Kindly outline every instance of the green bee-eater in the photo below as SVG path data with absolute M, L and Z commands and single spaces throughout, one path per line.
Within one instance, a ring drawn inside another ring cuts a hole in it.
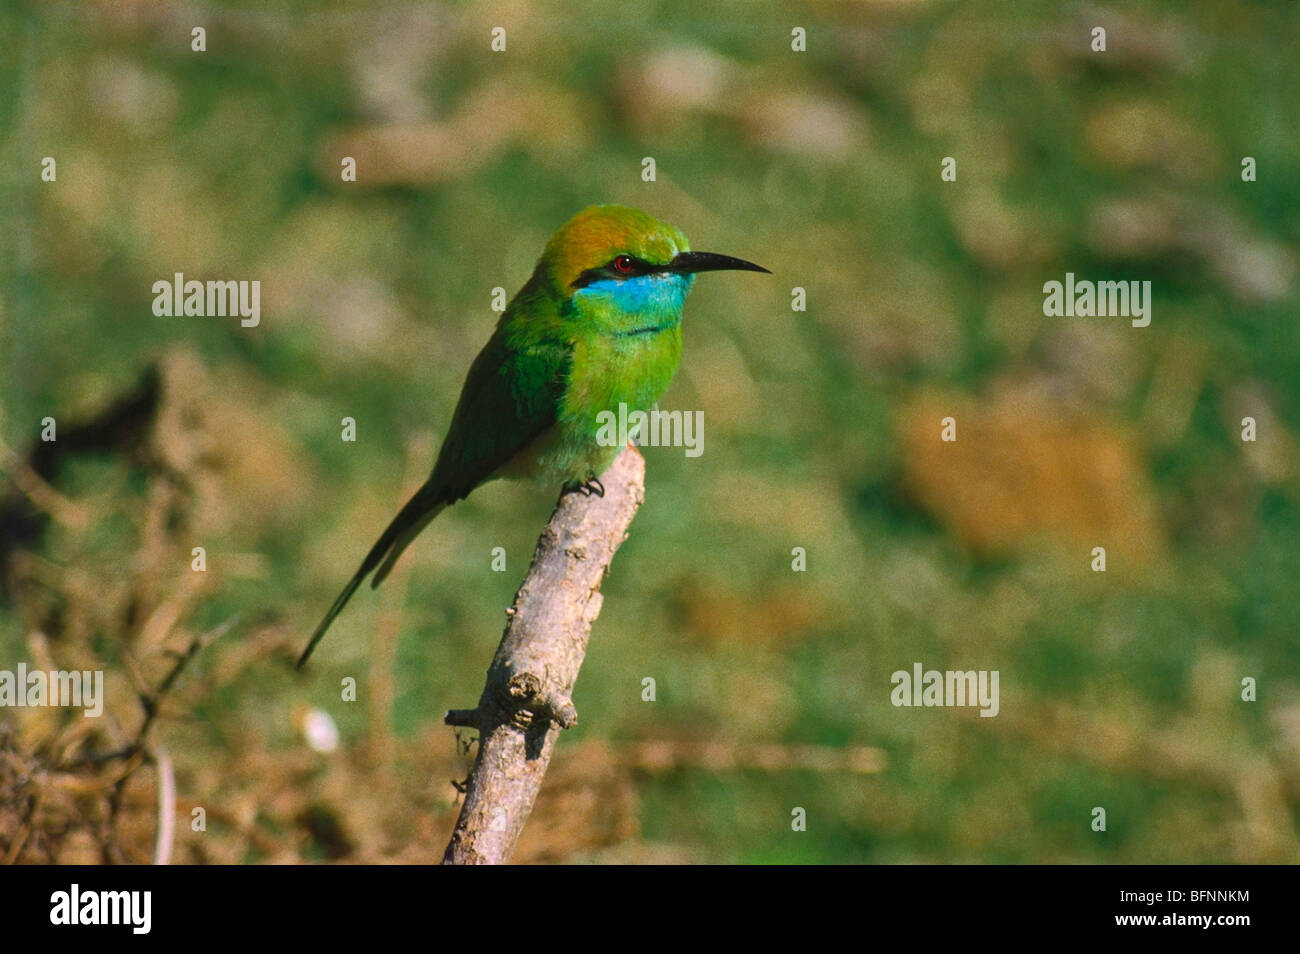
M 604 494 L 598 479 L 622 449 L 597 440 L 599 413 L 649 409 L 666 390 L 680 362 L 682 306 L 697 271 L 734 269 L 768 272 L 754 263 L 718 254 L 692 251 L 680 230 L 628 206 L 602 205 L 579 212 L 551 237 L 530 279 L 508 305 L 492 335 L 471 366 L 431 476 L 392 520 L 320 623 L 297 664 L 301 666 L 363 580 L 374 570 L 372 586 L 380 584 L 409 543 L 435 516 L 485 482 L 500 477 L 526 477 L 570 490 Z

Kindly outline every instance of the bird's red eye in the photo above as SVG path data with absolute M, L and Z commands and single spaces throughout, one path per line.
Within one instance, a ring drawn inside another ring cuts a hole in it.
M 634 263 L 632 258 L 626 255 L 619 255 L 614 260 L 613 264 L 616 270 L 621 273 L 628 274 L 634 270 Z

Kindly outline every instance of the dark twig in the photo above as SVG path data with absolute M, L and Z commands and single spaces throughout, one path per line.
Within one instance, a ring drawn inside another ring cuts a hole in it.
M 116 781 L 110 797 L 110 808 L 106 828 L 107 833 L 113 832 L 119 813 L 126 784 L 143 759 L 137 757 L 146 752 L 147 735 L 158 714 L 163 697 L 169 692 L 184 669 L 200 650 L 229 631 L 239 619 L 238 613 L 209 632 L 194 637 L 184 653 L 177 657 L 172 667 L 153 691 L 140 693 L 140 701 L 145 714 L 141 726 L 132 742 L 122 749 L 108 755 L 99 757 L 96 761 L 103 762 L 117 758 L 136 759 Z

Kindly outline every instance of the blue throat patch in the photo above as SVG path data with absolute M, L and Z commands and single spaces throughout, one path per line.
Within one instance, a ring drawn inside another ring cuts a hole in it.
M 680 323 L 685 298 L 693 282 L 694 274 L 658 273 L 620 280 L 601 280 L 585 286 L 573 294 L 573 305 L 609 309 L 626 319 L 618 324 L 626 326 L 619 333 L 621 337 L 648 334 L 672 327 Z

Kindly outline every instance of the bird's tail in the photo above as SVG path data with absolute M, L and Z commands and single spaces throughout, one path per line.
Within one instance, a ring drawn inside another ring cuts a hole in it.
M 402 508 L 372 548 L 356 572 L 336 599 L 316 629 L 297 663 L 298 668 L 302 667 L 333 622 L 366 577 L 378 567 L 371 587 L 377 586 L 389 573 L 400 555 L 419 532 L 447 506 L 446 502 L 426 483 Z

